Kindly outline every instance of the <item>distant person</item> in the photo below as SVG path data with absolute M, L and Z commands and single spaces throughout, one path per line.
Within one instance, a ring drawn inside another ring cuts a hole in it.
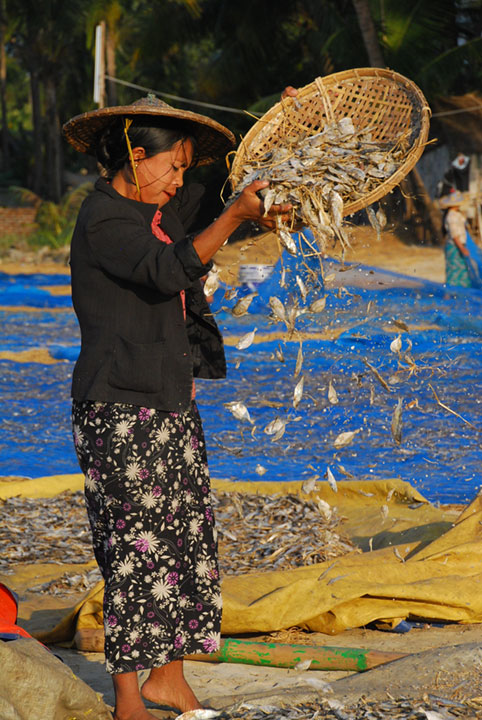
M 291 205 L 274 205 L 265 217 L 263 203 L 256 192 L 269 183 L 255 180 L 209 227 L 197 233 L 188 233 L 200 205 L 203 191 L 201 185 L 182 186 L 188 168 L 223 157 L 234 145 L 234 135 L 210 118 L 172 107 L 151 95 L 127 106 L 103 108 L 73 118 L 63 127 L 67 139 L 77 150 L 95 155 L 104 172 L 80 210 L 71 245 L 72 299 L 81 330 L 81 351 L 74 369 L 72 385 L 74 443 L 85 480 L 85 494 L 96 558 L 104 579 L 104 620 L 106 667 L 113 679 L 115 694 L 114 720 L 153 720 L 154 715 L 145 708 L 142 698 L 174 708 L 179 713 L 202 707 L 183 675 L 183 655 L 217 651 L 220 639 L 221 599 L 216 540 L 204 436 L 195 400 L 193 377 L 218 378 L 226 376 L 222 339 L 207 305 L 200 280 L 211 269 L 213 256 L 243 221 L 255 221 L 273 230 L 277 215 L 287 219 Z M 138 684 L 138 670 L 151 671 L 140 692 Z
M 444 212 L 443 223 L 445 242 L 444 246 L 446 279 L 446 284 L 451 286 L 466 287 L 481 287 L 481 253 L 471 238 L 468 232 L 466 218 L 462 210 L 464 195 L 458 191 L 454 191 L 440 198 L 439 205 Z
M 459 152 L 451 163 L 442 180 L 439 184 L 439 195 L 444 196 L 457 190 L 461 192 L 466 192 L 469 188 L 470 166 L 470 157 L 463 153 Z

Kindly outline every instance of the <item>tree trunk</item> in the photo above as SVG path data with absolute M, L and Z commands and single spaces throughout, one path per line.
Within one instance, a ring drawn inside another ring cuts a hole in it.
M 60 201 L 62 193 L 62 177 L 61 132 L 60 123 L 58 114 L 56 85 L 52 74 L 49 74 L 45 82 L 46 98 L 47 136 L 47 159 L 48 157 L 47 183 L 48 195 L 50 199 L 57 203 Z
M 375 67 L 385 67 L 385 63 L 379 41 L 376 29 L 371 14 L 368 0 L 353 0 L 353 1 L 365 47 L 368 55 L 370 66 Z
M 0 3 L 0 96 L 1 118 L 2 127 L 1 138 L 2 157 L 1 164 L 2 171 L 8 170 L 10 164 L 9 157 L 9 142 L 8 123 L 6 99 L 6 81 L 7 77 L 6 54 L 6 21 L 5 0 L 1 0 Z
M 443 235 L 442 224 L 442 217 L 440 211 L 432 200 L 428 192 L 417 168 L 415 167 L 411 172 L 412 177 L 416 193 L 425 210 L 423 221 L 428 223 L 432 235 L 433 241 L 437 244 L 441 244 Z
M 43 158 L 43 134 L 41 104 L 39 77 L 37 71 L 30 69 L 30 76 L 33 134 L 34 158 L 32 184 L 32 188 L 35 193 L 40 196 L 44 196 L 43 187 L 43 173 L 44 169 Z

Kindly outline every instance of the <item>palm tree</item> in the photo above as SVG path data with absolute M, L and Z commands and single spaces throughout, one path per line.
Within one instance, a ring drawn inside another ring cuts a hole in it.
M 357 15 L 361 33 L 369 60 L 371 67 L 385 67 L 385 63 L 376 28 L 372 17 L 369 0 L 353 0 L 353 4 Z
M 66 77 L 75 74 L 76 68 L 71 67 L 74 48 L 79 36 L 83 38 L 85 2 L 81 0 L 50 0 L 40 3 L 35 0 L 6 0 L 7 17 L 15 18 L 15 29 L 12 39 L 13 51 L 30 78 L 34 152 L 33 191 L 58 202 L 62 193 L 63 162 L 61 140 L 61 125 L 59 105 Z

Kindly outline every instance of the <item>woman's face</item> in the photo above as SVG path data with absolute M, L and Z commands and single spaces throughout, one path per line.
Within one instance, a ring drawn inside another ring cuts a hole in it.
M 170 150 L 159 153 L 151 157 L 146 157 L 144 148 L 140 147 L 133 148 L 133 155 L 137 163 L 136 171 L 143 202 L 157 204 L 161 207 L 169 202 L 183 184 L 184 173 L 191 165 L 193 158 L 193 148 L 191 140 L 180 140 Z

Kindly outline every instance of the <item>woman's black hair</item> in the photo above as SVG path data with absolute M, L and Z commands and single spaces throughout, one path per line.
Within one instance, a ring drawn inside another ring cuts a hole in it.
M 188 127 L 181 125 L 179 121 L 171 121 L 167 118 L 158 122 L 152 117 L 140 116 L 134 118 L 128 130 L 131 147 L 143 147 L 148 158 L 160 153 L 170 150 L 176 143 L 190 140 L 193 145 L 195 159 L 196 153 L 196 140 L 190 132 Z M 98 162 L 102 165 L 108 177 L 111 178 L 129 162 L 129 154 L 124 129 L 124 118 L 119 117 L 103 131 L 98 140 L 96 154 Z

